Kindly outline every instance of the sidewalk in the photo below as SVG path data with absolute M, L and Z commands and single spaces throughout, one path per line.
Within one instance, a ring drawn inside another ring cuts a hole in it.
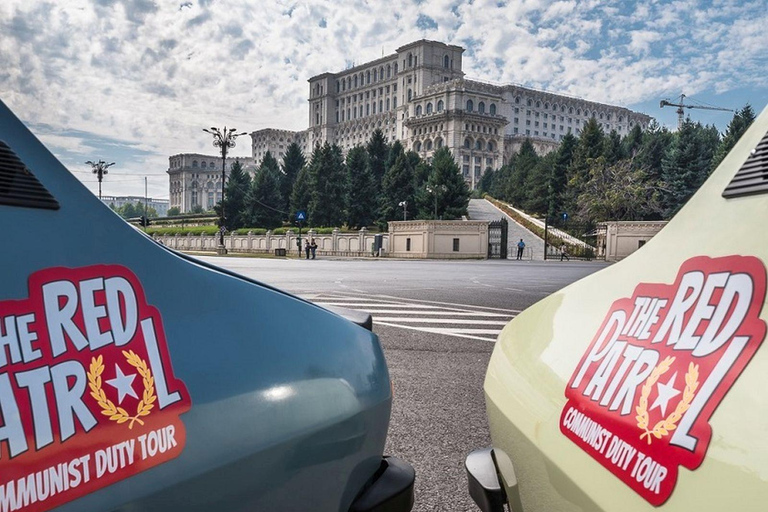
M 543 240 L 519 224 L 510 217 L 487 200 L 483 199 L 471 199 L 469 205 L 468 210 L 469 218 L 473 220 L 481 220 L 496 221 L 502 218 L 506 218 L 509 222 L 508 231 L 508 259 L 515 259 L 517 254 L 517 244 L 521 237 L 526 245 L 523 257 L 526 260 L 531 260 L 544 261 L 544 244 Z

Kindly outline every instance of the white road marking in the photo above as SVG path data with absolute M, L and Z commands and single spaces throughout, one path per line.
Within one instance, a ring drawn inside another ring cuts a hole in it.
M 457 307 L 493 311 L 515 313 L 519 313 L 523 310 L 515 309 L 510 309 L 463 304 L 435 301 L 416 299 L 405 298 L 380 294 L 369 294 L 364 297 L 359 297 L 363 300 L 366 300 L 378 297 L 380 301 L 384 302 L 389 301 L 396 301 L 400 303 L 404 303 L 401 301 L 414 302 L 426 304 L 434 304 L 446 306 L 453 306 Z M 327 295 L 323 294 L 323 295 L 326 300 L 336 300 L 341 296 L 345 300 L 358 298 L 354 295 L 346 295 L 342 296 L 340 292 L 336 292 Z
M 424 332 L 429 332 L 435 334 L 443 334 L 456 337 L 460 337 L 470 339 L 480 340 L 492 343 L 496 341 L 496 337 L 487 337 L 475 336 L 467 334 L 458 333 L 454 332 L 446 333 L 436 333 L 429 328 L 424 328 L 406 325 L 393 324 L 385 322 L 378 322 L 374 321 L 374 324 L 389 326 Z
M 434 309 L 438 310 L 441 309 L 435 306 L 428 305 L 406 304 L 402 304 L 384 303 L 379 306 L 371 304 L 340 303 L 334 302 L 316 302 L 316 304 L 322 305 L 345 306 L 369 307 L 375 309 L 378 307 L 391 307 L 395 306 L 399 308 L 410 309 Z M 444 310 L 446 308 L 441 308 Z
M 507 324 L 507 321 L 494 321 L 470 319 L 456 319 L 434 318 L 416 318 L 394 317 L 374 317 L 376 320 L 384 322 L 396 322 L 419 323 L 430 323 L 453 324 L 463 324 L 470 325 L 468 324 L 481 325 L 499 325 L 503 326 Z
M 389 295 L 354 294 L 337 290 L 333 292 L 312 294 L 318 306 L 339 306 L 372 314 L 374 324 L 442 335 L 493 342 L 502 329 L 520 311 L 500 308 L 489 308 L 480 306 L 394 297 Z
M 474 311 L 469 312 L 447 311 L 402 310 L 396 309 L 384 309 L 384 310 L 361 308 L 347 308 L 353 310 L 365 312 L 376 313 L 377 315 L 384 314 L 415 315 L 443 316 L 460 317 L 478 317 L 501 318 L 510 319 L 515 316 L 505 315 L 494 313 L 485 313 Z M 323 305 L 323 303 L 317 303 L 314 304 Z

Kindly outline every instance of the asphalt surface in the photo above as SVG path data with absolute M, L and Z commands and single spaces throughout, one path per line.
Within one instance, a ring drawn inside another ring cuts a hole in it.
M 321 259 L 313 260 L 203 257 L 202 259 L 322 304 L 331 304 L 372 312 L 375 330 L 383 346 L 394 385 L 394 401 L 386 452 L 409 461 L 416 469 L 416 511 L 478 511 L 468 494 L 463 464 L 465 456 L 473 449 L 490 445 L 482 387 L 486 368 L 495 342 L 496 333 L 521 310 L 567 285 L 606 266 L 602 262 L 475 261 L 421 261 Z

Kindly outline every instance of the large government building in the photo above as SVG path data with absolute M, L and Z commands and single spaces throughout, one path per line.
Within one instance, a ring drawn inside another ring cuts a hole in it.
M 309 127 L 301 132 L 269 128 L 252 132 L 252 159 L 247 164 L 257 166 L 268 151 L 280 161 L 290 143 L 296 142 L 308 158 L 315 146 L 326 142 L 338 144 L 345 152 L 355 146 L 365 144 L 375 129 L 380 129 L 389 141 L 400 140 L 406 149 L 415 151 L 423 158 L 429 159 L 436 149 L 445 146 L 451 150 L 468 184 L 474 189 L 486 168 L 496 169 L 508 161 L 527 137 L 541 154 L 552 151 L 567 132 L 578 136 L 587 120 L 594 117 L 606 132 L 615 131 L 623 137 L 636 125 L 646 128 L 652 117 L 624 108 L 516 85 L 499 85 L 465 79 L 462 69 L 463 47 L 426 40 L 420 40 L 398 48 L 394 54 L 336 73 L 324 73 L 309 79 Z M 206 176 L 195 163 L 216 161 L 216 157 L 183 154 L 170 157 L 171 206 L 178 206 L 184 212 L 199 204 L 208 209 L 211 198 L 207 183 L 198 176 Z

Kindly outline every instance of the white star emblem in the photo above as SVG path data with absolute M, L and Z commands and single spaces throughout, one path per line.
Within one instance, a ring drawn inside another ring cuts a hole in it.
M 676 371 L 667 382 L 666 384 L 657 383 L 657 387 L 658 395 L 651 407 L 650 411 L 657 407 L 661 408 L 662 415 L 666 417 L 666 411 L 669 400 L 682 393 L 673 386 L 676 379 L 677 373 Z
M 132 387 L 132 383 L 136 376 L 136 374 L 125 375 L 117 364 L 115 364 L 116 376 L 114 379 L 106 380 L 106 383 L 117 389 L 118 393 L 118 404 L 121 404 L 126 395 L 129 395 L 137 399 L 139 399 Z

